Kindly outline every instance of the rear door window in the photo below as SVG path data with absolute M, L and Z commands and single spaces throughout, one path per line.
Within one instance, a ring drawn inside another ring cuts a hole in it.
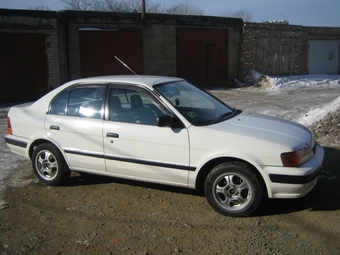
M 87 86 L 85 87 L 77 87 L 66 91 L 59 95 L 53 102 L 50 109 L 50 114 L 62 115 L 80 117 L 99 119 L 102 117 L 103 111 L 103 101 L 105 90 L 105 86 Z

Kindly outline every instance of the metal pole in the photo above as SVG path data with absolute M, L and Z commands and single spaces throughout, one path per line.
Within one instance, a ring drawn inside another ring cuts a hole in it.
M 141 18 L 143 22 L 145 20 L 145 16 L 146 8 L 145 0 L 142 0 L 142 15 Z

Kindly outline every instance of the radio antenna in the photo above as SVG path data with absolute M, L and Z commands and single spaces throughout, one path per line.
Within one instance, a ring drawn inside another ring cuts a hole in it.
M 116 56 L 114 56 L 119 62 L 129 70 L 135 75 L 139 77 L 137 73 L 136 73 L 128 66 L 121 60 Z

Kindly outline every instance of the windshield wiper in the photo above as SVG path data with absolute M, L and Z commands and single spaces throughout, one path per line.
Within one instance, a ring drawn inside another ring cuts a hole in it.
M 229 117 L 233 117 L 239 114 L 241 111 L 234 108 L 233 107 L 231 112 L 227 112 L 221 115 L 216 119 L 215 123 L 217 123 L 223 120 L 224 118 Z
M 218 123 L 219 122 L 226 117 L 231 116 L 229 115 L 234 115 L 234 111 L 235 113 L 234 108 L 232 112 L 227 112 L 221 115 L 216 119 L 215 123 Z

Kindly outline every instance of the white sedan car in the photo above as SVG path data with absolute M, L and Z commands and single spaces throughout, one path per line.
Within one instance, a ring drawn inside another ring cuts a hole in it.
M 276 118 L 242 111 L 231 108 L 216 98 L 179 78 L 151 76 L 131 76 L 127 75 L 87 78 L 69 82 L 59 87 L 35 102 L 12 107 L 8 114 L 8 133 L 5 138 L 8 147 L 15 153 L 24 156 L 32 161 L 33 170 L 39 179 L 49 185 L 61 185 L 69 176 L 71 171 L 84 172 L 204 190 L 208 202 L 217 212 L 229 216 L 248 216 L 256 210 L 264 196 L 271 198 L 297 198 L 306 195 L 315 185 L 321 170 L 324 153 L 323 148 L 316 142 L 310 130 L 299 124 Z

